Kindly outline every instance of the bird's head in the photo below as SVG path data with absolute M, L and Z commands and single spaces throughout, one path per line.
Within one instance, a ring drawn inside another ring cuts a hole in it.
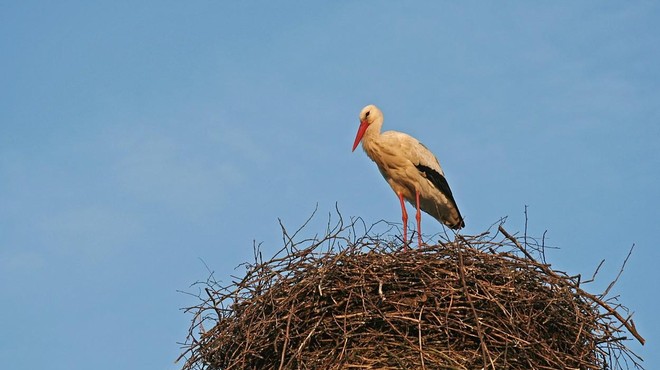
M 382 122 L 383 117 L 381 111 L 374 105 L 368 105 L 364 107 L 360 113 L 360 124 L 354 143 L 352 150 L 354 151 L 362 139 L 363 136 L 369 126 L 373 123 L 377 121 Z

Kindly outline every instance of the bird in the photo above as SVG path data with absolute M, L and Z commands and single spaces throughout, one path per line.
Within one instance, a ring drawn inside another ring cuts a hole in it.
M 374 105 L 367 105 L 361 111 L 359 117 L 360 123 L 353 146 L 352 153 L 362 142 L 362 148 L 370 159 L 375 162 L 380 172 L 397 196 L 400 202 L 402 215 L 404 247 L 407 245 L 407 225 L 408 219 L 404 199 L 416 207 L 416 215 L 418 239 L 418 245 L 422 247 L 421 220 L 421 210 L 430 215 L 449 228 L 456 230 L 463 228 L 465 224 L 439 162 L 430 150 L 415 138 L 405 133 L 394 131 L 381 132 L 384 118 L 381 110 Z

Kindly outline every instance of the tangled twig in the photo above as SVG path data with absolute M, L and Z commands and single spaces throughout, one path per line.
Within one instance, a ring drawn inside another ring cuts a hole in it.
M 362 220 L 354 220 L 346 226 L 340 216 L 335 226 L 328 224 L 326 236 L 296 241 L 299 230 L 290 236 L 282 225 L 284 246 L 278 254 L 265 263 L 255 247 L 255 263 L 246 265 L 246 275 L 225 286 L 211 280 L 203 283 L 208 294 L 200 297 L 200 304 L 186 309 L 193 314 L 193 321 L 181 358 L 186 358 L 183 369 L 437 369 L 473 369 L 477 368 L 508 369 L 608 369 L 641 368 L 641 359 L 624 346 L 625 332 L 644 342 L 629 318 L 625 319 L 618 311 L 622 306 L 611 307 L 603 298 L 584 291 L 574 279 L 539 261 L 500 225 L 499 230 L 505 239 L 497 241 L 490 233 L 456 238 L 420 248 L 404 250 L 396 239 L 370 235 L 369 230 L 356 230 Z M 201 323 L 212 329 L 205 332 Z

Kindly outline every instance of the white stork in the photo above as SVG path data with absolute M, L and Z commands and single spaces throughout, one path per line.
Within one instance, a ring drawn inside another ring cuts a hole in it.
M 381 133 L 383 118 L 382 112 L 375 105 L 367 105 L 360 113 L 360 125 L 352 148 L 353 152 L 361 141 L 365 152 L 377 165 L 382 175 L 397 195 L 400 201 L 402 213 L 404 243 L 407 244 L 407 225 L 408 217 L 403 199 L 416 206 L 418 242 L 421 247 L 421 214 L 420 209 L 452 229 L 460 229 L 465 225 L 438 160 L 426 147 L 417 140 L 409 135 L 395 131 L 388 131 Z

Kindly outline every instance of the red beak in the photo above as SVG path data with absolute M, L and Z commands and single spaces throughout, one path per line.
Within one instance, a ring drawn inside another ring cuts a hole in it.
M 354 151 L 362 139 L 363 136 L 369 124 L 368 124 L 367 120 L 363 120 L 360 125 L 356 136 L 352 150 L 353 151 Z

